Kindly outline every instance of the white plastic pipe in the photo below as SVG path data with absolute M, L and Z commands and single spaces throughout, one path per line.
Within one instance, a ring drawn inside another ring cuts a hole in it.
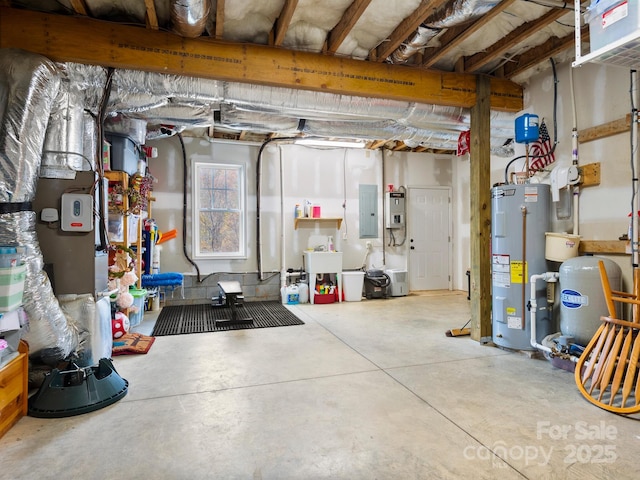
M 283 162 L 282 149 L 278 147 L 279 157 L 279 165 L 280 187 L 280 197 L 281 219 L 281 266 L 280 273 L 281 289 L 285 287 L 287 283 L 286 260 L 286 241 L 285 228 L 286 224 L 285 222 L 284 199 L 284 173 Z
M 577 124 L 577 113 L 575 97 L 573 72 L 573 68 L 569 68 L 570 81 L 570 85 L 572 109 L 572 117 L 573 121 L 572 132 L 572 165 L 578 167 L 579 157 L 579 138 Z M 574 185 L 572 189 L 573 193 L 573 235 L 579 235 L 579 201 L 580 189 L 579 185 Z
M 531 333 L 530 342 L 531 346 L 537 349 L 552 354 L 552 349 L 546 346 L 537 343 L 536 334 L 536 313 L 537 309 L 536 292 L 536 282 L 539 280 L 543 280 L 547 282 L 557 282 L 559 275 L 557 272 L 546 272 L 542 274 L 532 275 L 530 278 L 530 303 L 531 307 L 530 314 L 531 327 L 530 329 Z M 570 360 L 575 363 L 578 361 L 578 357 L 570 355 Z

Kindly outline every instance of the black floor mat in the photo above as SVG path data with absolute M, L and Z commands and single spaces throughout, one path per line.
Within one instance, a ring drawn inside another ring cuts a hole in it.
M 210 332 L 257 328 L 277 327 L 295 325 L 303 325 L 304 323 L 280 303 L 275 302 L 247 302 L 237 308 L 239 318 L 252 318 L 252 322 L 232 323 L 224 321 L 231 318 L 231 309 L 227 307 L 217 307 L 210 304 L 171 306 L 164 307 L 160 313 L 153 329 L 152 336 L 161 336 Z

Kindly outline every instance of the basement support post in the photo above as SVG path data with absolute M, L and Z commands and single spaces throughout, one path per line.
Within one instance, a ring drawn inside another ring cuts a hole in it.
M 479 74 L 477 78 L 476 103 L 471 109 L 470 123 L 471 127 L 470 140 L 470 190 L 471 288 L 471 336 L 474 340 L 484 343 L 491 341 L 492 326 L 491 321 L 491 269 L 490 246 L 491 222 L 490 161 L 490 78 Z

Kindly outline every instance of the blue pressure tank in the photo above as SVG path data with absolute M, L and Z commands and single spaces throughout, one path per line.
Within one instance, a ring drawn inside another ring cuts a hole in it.
M 529 114 L 527 113 L 520 116 L 515 119 L 515 139 L 517 143 L 530 143 L 538 140 L 539 136 L 539 117 L 534 114 Z

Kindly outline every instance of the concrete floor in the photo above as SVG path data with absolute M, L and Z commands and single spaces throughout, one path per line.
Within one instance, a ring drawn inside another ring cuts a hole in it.
M 307 323 L 303 326 L 159 337 L 147 355 L 121 356 L 113 359 L 118 372 L 131 383 L 126 398 L 97 412 L 61 419 L 24 418 L 0 440 L 0 478 L 5 479 L 143 479 L 360 479 L 509 478 L 608 479 L 637 478 L 640 465 L 640 429 L 637 421 L 600 410 L 582 398 L 570 373 L 553 368 L 547 361 L 475 343 L 469 337 L 449 338 L 443 332 L 463 326 L 469 317 L 469 305 L 463 292 L 438 292 L 422 295 L 328 305 L 305 305 L 289 307 Z M 138 330 L 149 334 L 155 317 L 148 312 Z

